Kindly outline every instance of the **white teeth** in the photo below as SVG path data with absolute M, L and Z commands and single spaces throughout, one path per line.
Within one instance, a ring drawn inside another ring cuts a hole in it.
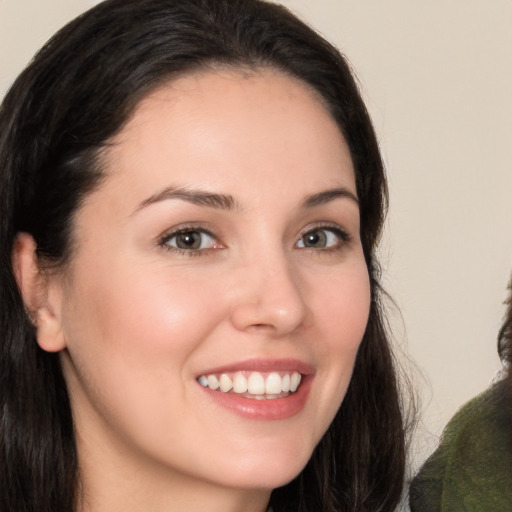
M 301 374 L 297 372 L 287 373 L 272 372 L 268 374 L 263 374 L 259 372 L 251 372 L 247 378 L 246 374 L 249 373 L 240 371 L 232 374 L 223 373 L 219 375 L 212 374 L 208 375 L 202 375 L 197 379 L 199 384 L 212 390 L 218 390 L 225 393 L 232 392 L 239 394 L 244 394 L 249 398 L 254 398 L 258 399 L 267 398 L 276 398 L 285 394 L 294 393 L 298 388 L 302 378 Z
M 289 374 L 285 374 L 282 379 L 282 391 L 284 392 L 288 392 L 290 389 L 290 376 Z
M 265 394 L 265 380 L 261 374 L 257 372 L 253 372 L 249 377 L 248 382 L 248 393 L 255 395 L 261 395 Z
M 295 372 L 291 375 L 290 390 L 291 392 L 295 392 L 297 389 L 301 381 L 301 376 L 299 373 Z
M 273 395 L 281 393 L 282 389 L 282 379 L 278 373 L 271 373 L 267 378 L 265 382 L 265 393 L 269 395 L 273 394 Z
M 233 391 L 236 393 L 243 393 L 247 392 L 247 380 L 243 374 L 242 373 L 238 373 L 234 375 L 233 386 Z
M 219 382 L 216 376 L 214 375 L 209 375 L 207 378 L 208 383 L 208 387 L 213 390 L 215 390 L 219 388 Z
M 220 390 L 223 392 L 227 392 L 231 390 L 233 386 L 233 384 L 231 380 L 226 374 L 222 374 L 220 378 Z

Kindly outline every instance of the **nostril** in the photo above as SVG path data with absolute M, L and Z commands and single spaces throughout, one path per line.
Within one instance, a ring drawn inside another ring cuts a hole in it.
M 251 329 L 259 331 L 268 331 L 275 330 L 275 328 L 274 326 L 270 324 L 261 323 L 257 323 L 250 326 Z

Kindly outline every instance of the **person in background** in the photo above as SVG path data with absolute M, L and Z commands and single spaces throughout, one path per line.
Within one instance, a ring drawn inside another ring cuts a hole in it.
M 498 337 L 498 352 L 504 364 L 504 377 L 489 388 L 463 406 L 455 415 L 444 429 L 439 447 L 428 459 L 412 482 L 410 489 L 410 504 L 412 512 L 501 512 L 512 510 L 512 371 L 511 367 L 512 345 L 512 282 L 511 280 L 504 323 Z

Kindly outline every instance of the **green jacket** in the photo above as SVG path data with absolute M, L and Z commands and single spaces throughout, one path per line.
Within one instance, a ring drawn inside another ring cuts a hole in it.
M 507 379 L 498 383 L 463 406 L 447 425 L 443 433 L 439 447 L 429 458 L 411 484 L 410 493 L 411 512 L 501 512 L 512 511 L 512 407 L 511 384 Z

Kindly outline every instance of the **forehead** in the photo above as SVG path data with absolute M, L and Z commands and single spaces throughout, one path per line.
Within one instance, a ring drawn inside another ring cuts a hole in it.
M 350 154 L 340 130 L 317 93 L 311 87 L 299 80 L 282 73 L 266 69 L 250 72 L 223 69 L 188 75 L 159 87 L 140 102 L 128 123 L 115 139 L 106 154 L 107 175 L 122 175 L 125 182 L 135 179 L 137 193 L 145 189 L 148 194 L 163 181 L 188 181 L 204 189 L 220 187 L 236 189 L 236 184 L 249 177 L 258 183 L 264 180 L 272 186 L 287 189 L 292 185 L 298 187 L 309 184 L 310 188 L 342 185 L 354 187 L 354 175 Z

